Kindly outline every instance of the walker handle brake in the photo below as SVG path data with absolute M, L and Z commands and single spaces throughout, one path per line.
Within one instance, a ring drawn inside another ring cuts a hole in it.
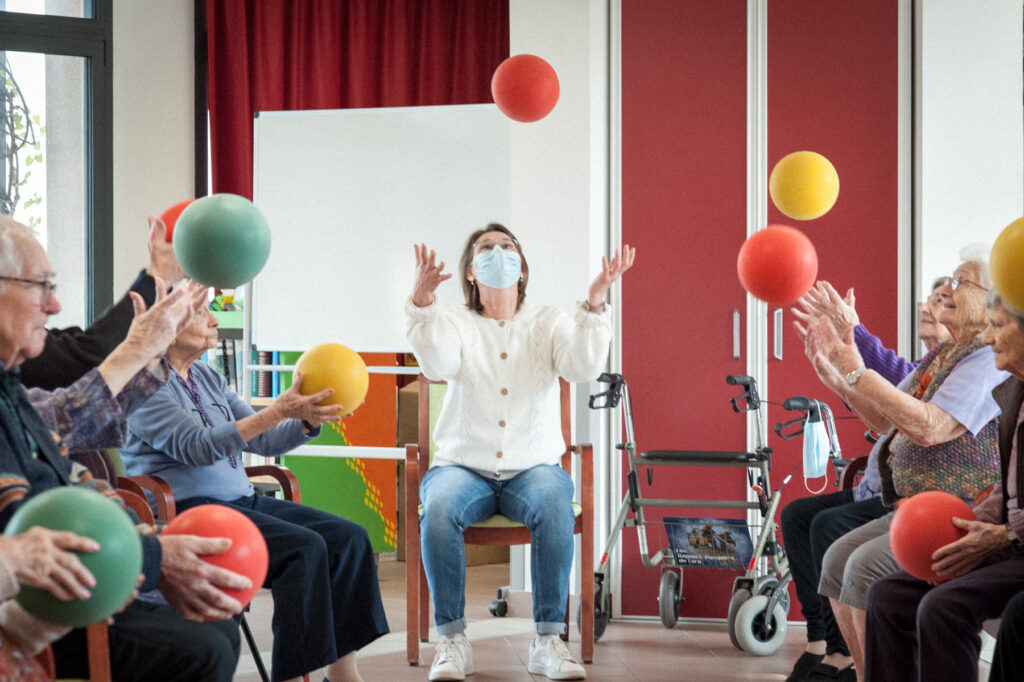
M 603 373 L 597 379 L 598 382 L 610 384 L 609 388 L 605 391 L 590 396 L 588 402 L 590 409 L 616 408 L 621 398 L 623 385 L 625 384 L 625 380 L 621 374 Z

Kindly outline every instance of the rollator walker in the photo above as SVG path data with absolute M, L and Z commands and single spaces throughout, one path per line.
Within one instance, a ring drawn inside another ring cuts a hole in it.
M 637 451 L 628 386 L 622 375 L 605 373 L 597 381 L 609 384 L 608 389 L 590 397 L 589 406 L 593 409 L 610 409 L 622 404 L 625 439 L 614 447 L 628 456 L 627 490 L 609 534 L 595 577 L 595 640 L 603 635 L 611 615 L 611 596 L 608 590 L 609 556 L 624 527 L 637 527 L 641 559 L 646 568 L 662 567 L 658 600 L 661 623 L 668 628 L 674 628 L 679 618 L 683 564 L 678 561 L 680 533 L 668 532 L 670 546 L 649 552 L 644 509 L 649 508 L 711 508 L 757 510 L 760 521 L 747 527 L 758 532 L 751 538 L 752 552 L 744 573 L 734 580 L 727 616 L 730 641 L 738 649 L 762 656 L 774 653 L 784 641 L 790 600 L 787 588 L 791 578 L 785 554 L 778 540 L 778 529 L 774 520 L 782 494 L 771 488 L 770 479 L 772 449 L 763 442 L 762 405 L 754 379 L 747 375 L 727 375 L 726 382 L 741 388 L 741 394 L 729 400 L 736 413 L 755 412 L 757 446 L 750 452 L 668 450 Z M 639 479 L 641 467 L 645 467 L 648 485 L 652 484 L 654 468 L 659 466 L 730 467 L 746 469 L 748 486 L 755 494 L 753 500 L 681 499 L 652 499 L 643 497 Z M 775 432 L 784 439 L 792 439 L 804 432 L 804 424 L 824 421 L 828 438 L 829 456 L 835 469 L 837 484 L 846 461 L 842 459 L 831 410 L 824 402 L 797 396 L 783 402 L 784 409 L 800 412 L 801 416 L 775 426 Z

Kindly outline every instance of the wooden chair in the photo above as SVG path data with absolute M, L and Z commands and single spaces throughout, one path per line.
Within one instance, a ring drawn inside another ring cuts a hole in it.
M 120 486 L 135 490 L 145 498 L 147 493 L 154 502 L 159 520 L 169 522 L 176 516 L 176 507 L 173 493 L 167 482 L 155 475 L 121 477 L 117 479 Z M 301 503 L 301 493 L 298 481 L 294 474 L 284 466 L 276 465 L 245 466 L 245 471 L 250 479 L 270 477 L 279 485 L 285 499 L 298 504 Z M 239 624 L 261 678 L 265 682 L 270 679 L 244 612 L 239 615 Z M 306 682 L 310 679 L 308 674 L 302 677 Z
M 418 442 L 406 445 L 406 580 L 407 606 L 407 660 L 412 667 L 419 664 L 419 643 L 428 641 L 430 604 L 428 587 L 421 563 L 419 521 L 420 503 L 418 493 L 420 483 L 429 466 L 431 434 L 430 405 L 430 386 L 432 382 L 420 373 L 418 403 Z M 571 474 L 573 453 L 580 455 L 581 477 L 579 492 L 580 503 L 573 506 L 576 511 L 575 532 L 581 535 L 581 569 L 582 573 L 580 622 L 582 658 L 585 663 L 592 663 L 594 642 L 594 577 L 593 562 L 594 540 L 593 497 L 593 454 L 591 445 L 571 445 L 571 422 L 570 385 L 560 378 L 561 425 L 565 450 L 562 456 L 562 467 Z M 502 515 L 496 515 L 464 531 L 465 544 L 492 545 L 517 545 L 530 543 L 530 533 L 526 527 Z M 562 639 L 568 639 L 570 608 L 566 605 L 566 633 Z

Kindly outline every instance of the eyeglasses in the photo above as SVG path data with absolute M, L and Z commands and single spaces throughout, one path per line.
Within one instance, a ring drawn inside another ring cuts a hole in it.
M 946 277 L 944 284 L 948 284 L 953 291 L 956 291 L 962 284 L 969 284 L 979 288 L 983 291 L 988 292 L 990 289 L 961 275 L 954 277 Z
M 27 285 L 38 286 L 42 289 L 39 304 L 43 306 L 56 289 L 58 285 L 50 280 L 37 280 L 6 276 L 0 276 L 0 280 L 12 281 Z

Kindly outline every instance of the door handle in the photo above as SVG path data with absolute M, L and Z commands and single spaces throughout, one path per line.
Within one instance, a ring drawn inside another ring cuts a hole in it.
M 738 360 L 741 356 L 741 342 L 740 338 L 741 330 L 741 321 L 739 309 L 734 308 L 732 315 L 733 331 L 733 358 Z
M 781 361 L 783 358 L 783 341 L 782 337 L 783 309 L 778 307 L 774 312 L 774 345 L 773 354 L 774 358 Z

